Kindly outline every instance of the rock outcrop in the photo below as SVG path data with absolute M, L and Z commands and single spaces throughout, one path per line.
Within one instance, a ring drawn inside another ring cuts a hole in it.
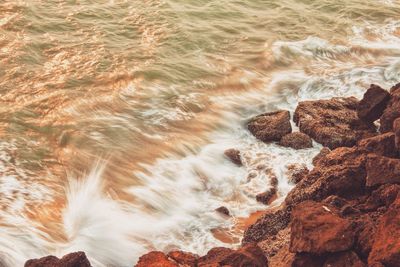
M 363 99 L 359 103 L 357 109 L 357 113 L 359 118 L 369 122 L 373 122 L 381 117 L 387 105 L 391 98 L 389 92 L 376 85 L 372 84 L 369 89 L 365 92 Z
M 290 122 L 290 115 L 289 111 L 281 110 L 272 112 L 259 115 L 251 119 L 247 125 L 250 132 L 257 138 L 265 142 L 280 141 L 282 137 L 287 134 L 291 133 L 292 129 Z
M 307 135 L 303 133 L 299 132 L 293 132 L 283 136 L 279 143 L 279 145 L 296 149 L 302 149 L 311 148 L 312 146 L 312 139 Z
M 60 259 L 54 256 L 49 256 L 38 259 L 32 259 L 27 261 L 24 266 L 27 267 L 91 267 L 91 265 L 84 252 L 74 252 L 76 253 L 71 253 L 66 255 Z
M 376 128 L 373 123 L 360 120 L 357 114 L 358 100 L 353 97 L 349 98 L 333 98 L 329 100 L 308 101 L 300 102 L 294 114 L 294 120 L 300 131 L 308 135 L 316 141 L 331 149 L 339 147 L 350 147 L 355 145 L 360 140 L 364 138 L 373 136 L 376 132 Z
M 390 89 L 391 98 L 388 104 L 386 109 L 384 110 L 383 114 L 380 118 L 380 132 L 384 133 L 389 132 L 393 130 L 393 124 L 396 119 L 400 117 L 400 83 Z
M 370 154 L 367 159 L 366 169 L 367 175 L 366 182 L 367 186 L 374 186 L 376 185 L 397 183 L 400 184 L 400 159 L 394 159 L 386 157 Z

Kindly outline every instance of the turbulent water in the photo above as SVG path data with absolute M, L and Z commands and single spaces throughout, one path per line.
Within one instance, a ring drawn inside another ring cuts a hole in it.
M 246 120 L 257 114 L 282 108 L 293 111 L 300 100 L 352 95 L 360 97 L 370 83 L 377 83 L 387 88 L 400 80 L 400 1 L 342 0 L 107 0 L 79 0 L 2 0 L 0 4 L 0 103 L 0 266 L 22 266 L 26 260 L 51 254 L 59 256 L 78 250 L 85 251 L 94 266 L 132 266 L 141 254 L 157 249 L 167 251 L 178 248 L 202 254 L 214 246 L 237 246 L 243 230 L 243 218 L 265 207 L 255 201 L 255 195 L 267 189 L 272 176 L 279 179 L 279 198 L 272 205 L 277 205 L 292 187 L 287 179 L 289 166 L 295 163 L 308 164 L 321 147 L 316 143 L 312 149 L 297 151 L 258 141 L 246 131 Z M 222 152 L 230 147 L 242 150 L 244 166 L 239 168 L 224 157 Z M 228 207 L 234 217 L 227 219 L 215 213 L 214 209 L 223 205 Z

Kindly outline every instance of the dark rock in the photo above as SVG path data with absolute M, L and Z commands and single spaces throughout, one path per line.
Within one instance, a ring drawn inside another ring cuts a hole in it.
M 290 115 L 289 111 L 280 110 L 275 112 L 267 113 L 259 115 L 250 120 L 248 124 L 248 128 L 251 133 L 257 138 L 265 142 L 278 141 L 285 135 L 291 132 L 292 130 L 290 122 Z
M 400 118 L 399 118 L 395 120 L 393 125 L 393 129 L 395 134 L 395 145 L 397 149 L 398 155 L 400 155 Z
M 372 192 L 365 203 L 361 205 L 360 206 L 361 210 L 367 212 L 374 211 L 376 210 L 380 207 L 384 206 L 388 208 L 393 203 L 397 196 L 400 191 L 400 185 L 394 184 L 387 184 L 381 186 L 377 189 Z
M 239 166 L 242 166 L 242 162 L 240 154 L 240 151 L 236 149 L 229 149 L 224 152 L 224 155 L 228 158 L 235 164 Z
M 371 252 L 368 259 L 368 263 L 371 264 L 377 261 L 387 267 L 391 267 L 400 266 L 400 222 L 400 195 L 392 204 L 388 211 L 382 216 L 379 222 L 375 236 L 374 241 Z
M 303 252 L 318 254 L 345 251 L 352 247 L 354 240 L 354 234 L 351 223 L 350 221 L 339 216 L 339 212 L 335 207 L 326 205 L 312 201 L 306 201 L 293 208 L 291 226 L 291 232 L 290 251 L 298 253 Z
M 171 259 L 172 259 L 177 263 L 180 265 L 186 266 L 189 267 L 196 267 L 199 256 L 195 254 L 187 252 L 179 251 L 170 251 L 167 256 Z
M 307 135 L 303 133 L 299 132 L 293 132 L 295 133 L 290 133 L 282 137 L 282 138 L 279 143 L 279 145 L 286 147 L 290 147 L 296 149 L 304 149 L 313 147 L 312 143 L 312 139 Z
M 276 211 L 267 213 L 260 218 L 252 225 L 248 227 L 245 231 L 243 236 L 242 243 L 245 244 L 254 242 L 258 242 L 272 236 L 274 236 L 280 231 L 286 228 L 290 221 L 290 209 L 284 208 Z
M 357 110 L 358 115 L 361 119 L 366 121 L 373 122 L 381 117 L 387 105 L 390 100 L 390 96 L 389 92 L 376 85 L 372 84 L 369 89 L 365 92 L 363 99 L 359 103 Z
M 367 153 L 374 153 L 378 155 L 389 157 L 395 157 L 399 154 L 395 147 L 395 136 L 393 132 L 389 132 L 384 134 L 379 135 L 359 141 L 358 146 L 359 149 L 366 152 Z
M 350 147 L 355 145 L 358 140 L 372 136 L 376 133 L 376 128 L 373 123 L 370 123 L 360 120 L 357 115 L 358 100 L 353 97 L 348 98 L 333 98 L 329 100 L 308 101 L 300 102 L 294 114 L 294 120 L 299 127 L 301 132 L 305 133 L 318 142 L 332 149 L 345 146 Z
M 328 256 L 324 264 L 323 263 L 323 267 L 365 267 L 366 265 L 360 259 L 357 254 L 352 251 L 344 251 L 346 252 L 341 252 L 333 254 Z
M 355 245 L 354 247 L 358 254 L 365 260 L 367 259 L 370 252 L 372 248 L 374 237 L 376 230 L 376 224 L 375 220 L 368 215 L 363 215 L 358 217 L 355 221 L 355 232 L 356 234 Z
M 325 147 L 323 147 L 319 153 L 313 158 L 312 162 L 315 167 L 321 159 L 325 158 L 325 156 L 329 154 L 332 151 L 329 148 Z
M 353 197 L 364 192 L 365 188 L 365 179 L 366 175 L 365 168 L 365 161 L 366 156 L 358 151 L 356 148 L 338 148 L 327 155 L 324 160 L 320 160 L 317 166 L 290 191 L 285 200 L 286 205 L 294 205 L 305 200 L 313 200 L 320 201 L 331 195 L 336 195 L 345 198 Z
M 256 199 L 257 201 L 266 205 L 272 204 L 270 203 L 275 200 L 277 196 L 277 189 L 275 188 L 271 188 L 271 189 L 267 191 L 256 195 Z
M 221 247 L 215 247 L 208 251 L 207 255 L 203 256 L 198 259 L 198 266 L 201 267 L 214 267 L 212 266 L 219 267 L 219 262 L 221 261 L 226 257 L 232 253 L 233 251 L 232 249 Z
M 386 109 L 384 110 L 383 114 L 380 119 L 380 132 L 384 133 L 388 132 L 393 131 L 393 123 L 396 119 L 400 117 L 400 87 L 398 83 L 397 85 L 392 88 L 390 92 L 391 92 L 391 99 L 388 104 Z
M 226 206 L 222 206 L 218 208 L 217 207 L 216 211 L 224 215 L 229 216 L 230 216 L 230 212 L 229 212 L 228 208 L 224 207 Z
M 175 262 L 174 261 L 169 259 L 163 252 L 158 251 L 154 251 L 140 257 L 138 263 L 134 266 L 137 267 L 179 267 L 179 265 Z
M 60 259 L 56 257 L 52 256 L 48 256 L 43 258 L 30 260 L 27 261 L 24 266 L 27 267 L 91 267 L 91 265 L 84 252 L 74 252 L 76 253 L 71 253 L 66 255 Z
M 367 186 L 372 186 L 384 184 L 400 184 L 400 159 L 394 159 L 386 157 L 378 156 L 373 154 L 369 154 L 367 160 L 366 168 L 367 174 L 366 182 Z

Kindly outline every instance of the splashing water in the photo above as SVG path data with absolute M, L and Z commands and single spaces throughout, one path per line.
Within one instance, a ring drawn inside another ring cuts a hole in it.
M 336 1 L 330 0 L 308 1 L 191 1 L 168 0 L 128 1 L 80 1 L 72 4 L 68 1 L 7 1 L 0 2 L 0 115 L 0 191 L 1 199 L 0 266 L 22 266 L 26 260 L 51 254 L 59 256 L 78 250 L 85 251 L 94 266 L 132 266 L 143 253 L 152 250 L 182 249 L 201 254 L 215 246 L 235 247 L 239 244 L 243 228 L 237 226 L 252 213 L 267 208 L 254 200 L 257 194 L 267 190 L 272 176 L 278 179 L 279 198 L 271 205 L 278 205 L 293 186 L 287 179 L 289 166 L 300 163 L 312 168 L 311 160 L 322 147 L 314 142 L 314 148 L 298 151 L 258 141 L 246 129 L 246 123 L 253 115 L 278 109 L 294 111 L 299 101 L 344 96 L 361 96 L 371 82 L 387 88 L 400 81 L 400 4 L 396 1 Z M 223 156 L 223 151 L 230 148 L 240 149 L 243 159 L 243 167 L 237 167 Z M 217 214 L 214 209 L 225 205 L 233 216 L 227 219 Z

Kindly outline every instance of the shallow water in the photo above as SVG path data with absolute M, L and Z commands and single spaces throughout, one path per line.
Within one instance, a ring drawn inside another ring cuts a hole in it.
M 71 251 L 84 250 L 95 266 L 132 266 L 141 254 L 154 249 L 167 251 L 178 248 L 202 254 L 214 246 L 236 246 L 241 233 L 234 229 L 239 219 L 265 207 L 255 202 L 255 195 L 267 189 L 272 175 L 278 177 L 280 198 L 272 204 L 276 206 L 293 186 L 287 180 L 287 168 L 292 163 L 308 164 L 321 147 L 316 143 L 313 149 L 297 151 L 258 141 L 246 131 L 246 121 L 256 114 L 281 108 L 293 111 L 298 101 L 352 95 L 360 97 L 371 82 L 388 88 L 400 80 L 400 3 L 396 1 L 323 0 L 319 1 L 269 0 L 236 1 L 232 0 L 143 0 L 119 1 L 5 0 L 0 3 L 0 222 L 0 266 L 22 266 L 25 260 L 50 254 L 60 256 Z M 244 168 L 236 167 L 223 156 L 223 150 L 237 147 L 244 154 Z M 224 229 L 234 241 L 225 243 L 212 234 L 213 229 Z M 221 205 L 226 205 L 234 216 L 230 219 L 223 218 L 213 211 Z

